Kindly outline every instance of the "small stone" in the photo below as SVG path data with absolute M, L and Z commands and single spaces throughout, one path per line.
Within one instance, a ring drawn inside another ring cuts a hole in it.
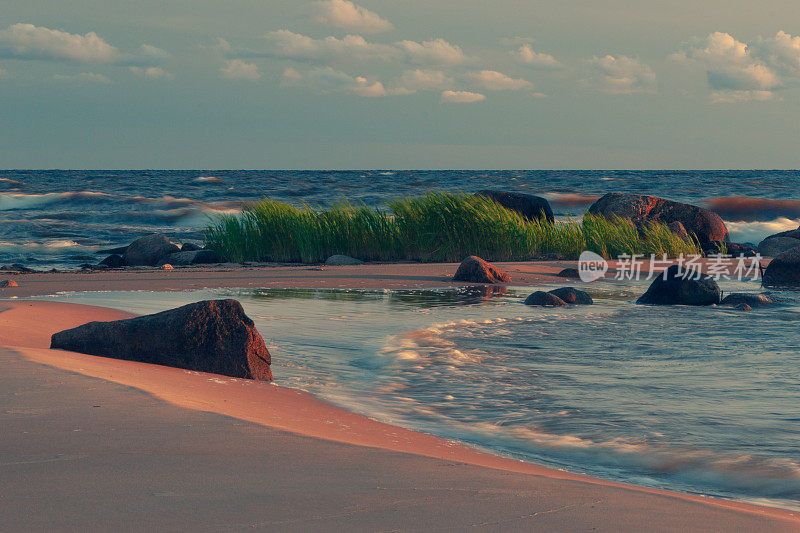
M 0 282 L 0 288 L 5 288 L 16 287 L 20 286 L 13 280 L 3 280 L 1 281 Z
M 337 254 L 331 256 L 325 261 L 325 265 L 330 266 L 338 266 L 359 265 L 363 264 L 363 261 L 346 255 Z
M 753 311 L 752 307 L 745 303 L 741 303 L 743 304 L 739 304 L 734 307 L 736 310 L 747 311 Z
M 511 281 L 509 276 L 505 272 L 491 264 L 476 256 L 468 256 L 460 265 L 452 279 L 455 282 L 482 283 L 508 283 Z
M 556 296 L 568 304 L 585 305 L 590 305 L 594 303 L 590 295 L 584 291 L 579 290 L 572 287 L 564 287 L 549 291 L 549 293 Z
M 172 265 L 168 264 L 163 264 L 165 265 L 161 265 L 160 269 L 163 270 L 174 270 L 174 268 Z

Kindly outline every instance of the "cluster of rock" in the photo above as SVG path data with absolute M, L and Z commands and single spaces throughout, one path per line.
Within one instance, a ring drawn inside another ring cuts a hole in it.
M 566 306 L 571 304 L 576 305 L 589 305 L 593 304 L 593 300 L 587 292 L 571 287 L 563 287 L 546 292 L 542 291 L 535 291 L 525 299 L 524 303 L 531 306 L 554 307 Z
M 214 250 L 204 249 L 193 243 L 185 243 L 180 247 L 163 235 L 153 234 L 135 240 L 128 246 L 97 252 L 111 254 L 98 264 L 102 267 L 115 268 L 126 266 L 153 266 L 206 264 L 219 263 L 220 259 Z
M 769 262 L 763 274 L 762 279 L 764 286 L 796 288 L 800 286 L 800 228 L 778 233 L 765 238 L 758 246 L 758 251 L 761 256 L 774 258 Z
M 92 322 L 51 335 L 51 348 L 82 353 L 211 373 L 233 377 L 268 381 L 272 380 L 270 354 L 262 338 L 238 301 L 229 299 L 203 301 L 159 313 L 129 319 L 106 322 Z

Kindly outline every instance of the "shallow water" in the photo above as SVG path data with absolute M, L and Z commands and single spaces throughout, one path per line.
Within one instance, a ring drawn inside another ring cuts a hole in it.
M 221 290 L 174 293 L 74 293 L 55 296 L 57 300 L 109 306 L 141 313 L 154 312 L 201 299 L 231 297 L 239 299 L 265 339 L 273 356 L 276 383 L 303 389 L 333 403 L 383 421 L 469 443 L 492 452 L 619 481 L 800 509 L 800 335 L 800 301 L 794 293 L 778 293 L 782 306 L 745 312 L 719 307 L 702 308 L 636 306 L 632 301 L 646 289 L 646 282 L 595 282 L 588 286 L 596 305 L 555 309 L 530 308 L 520 302 L 532 289 L 352 290 Z M 724 291 L 759 291 L 755 282 L 721 282 Z
M 324 171 L 95 170 L 89 171 L 33 170 L 26 171 L 0 170 L 0 265 L 18 262 L 37 268 L 74 268 L 83 263 L 96 263 L 100 258 L 92 254 L 99 249 L 126 245 L 136 238 L 152 232 L 162 233 L 178 241 L 200 241 L 210 217 L 239 211 L 244 203 L 268 197 L 298 205 L 330 206 L 345 199 L 372 206 L 381 206 L 388 200 L 404 196 L 418 196 L 432 190 L 467 192 L 490 188 L 545 195 L 559 218 L 580 217 L 594 200 L 608 192 L 644 193 L 710 207 L 726 219 L 733 242 L 757 242 L 768 234 L 799 227 L 800 215 L 800 171 L 737 170 L 733 171 Z

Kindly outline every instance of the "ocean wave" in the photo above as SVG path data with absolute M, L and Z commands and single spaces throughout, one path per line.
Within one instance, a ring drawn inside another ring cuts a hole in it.
M 731 241 L 736 242 L 748 242 L 756 244 L 768 236 L 779 232 L 797 229 L 800 225 L 800 219 L 779 218 L 774 220 L 753 222 L 747 222 L 725 221 L 726 226 L 728 227 Z
M 0 182 L 5 183 L 13 187 L 23 187 L 25 183 L 9 178 L 0 178 Z
M 705 206 L 717 213 L 725 220 L 744 222 L 762 221 L 783 218 L 795 219 L 800 218 L 800 200 L 785 200 L 740 196 L 726 197 L 709 198 L 704 200 Z
M 73 192 L 33 194 L 15 193 L 4 193 L 0 194 L 0 210 L 20 210 L 37 208 L 58 202 L 89 199 L 91 200 L 108 199 L 113 198 L 114 195 L 106 193 L 91 191 L 77 191 Z
M 541 194 L 553 205 L 558 207 L 577 208 L 588 208 L 593 203 L 600 198 L 600 196 L 575 193 L 563 193 L 550 192 Z
M 220 178 L 215 176 L 197 176 L 194 181 L 198 182 L 215 183 L 221 183 L 224 181 Z

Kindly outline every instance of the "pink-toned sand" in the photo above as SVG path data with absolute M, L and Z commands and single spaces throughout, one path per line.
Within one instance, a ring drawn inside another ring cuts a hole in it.
M 0 438 L 0 470 L 3 474 L 0 530 L 56 529 L 205 530 L 250 527 L 273 529 L 460 529 L 470 527 L 556 531 L 800 531 L 800 518 L 791 512 L 616 484 L 486 454 L 442 439 L 384 424 L 331 406 L 303 392 L 270 384 L 47 349 L 51 333 L 89 321 L 124 318 L 126 313 L 101 308 L 51 302 L 1 300 L 0 305 L 0 358 L 3 362 L 0 395 L 5 401 Z M 416 267 L 417 271 L 393 268 L 374 274 L 384 280 L 389 276 L 435 278 L 452 266 Z M 110 279 L 90 281 L 87 286 L 126 289 L 148 280 L 121 274 L 116 286 Z M 239 281 L 218 272 L 213 279 L 218 286 Z M 553 278 L 532 264 L 528 267 L 531 277 Z M 188 288 L 171 278 L 170 288 Z

